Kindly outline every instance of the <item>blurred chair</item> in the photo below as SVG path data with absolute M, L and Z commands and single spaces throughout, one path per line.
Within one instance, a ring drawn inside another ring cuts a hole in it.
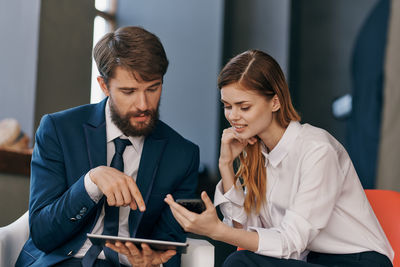
M 400 267 L 400 192 L 393 191 L 389 190 L 367 189 L 365 192 L 373 210 L 381 225 L 395 253 L 395 256 L 393 264 L 394 267 Z
M 28 238 L 29 234 L 29 216 L 28 211 L 14 222 L 4 227 L 0 227 L 0 267 L 13 267 L 25 242 Z M 214 267 L 214 246 L 205 240 L 188 238 L 186 242 L 190 243 L 186 254 L 182 254 L 182 267 Z
M 0 266 L 5 267 L 9 267 L 14 266 L 21 250 L 24 244 L 27 240 L 29 236 L 29 228 L 28 223 L 29 215 L 27 211 L 18 219 L 12 223 L 4 227 L 0 227 Z

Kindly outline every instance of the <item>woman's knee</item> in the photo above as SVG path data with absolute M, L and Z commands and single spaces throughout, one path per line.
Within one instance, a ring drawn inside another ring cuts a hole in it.
M 248 251 L 243 250 L 241 251 L 237 251 L 230 254 L 225 260 L 222 266 L 223 267 L 245 267 L 249 266 L 247 261 L 246 258 L 247 258 L 246 253 L 248 253 Z

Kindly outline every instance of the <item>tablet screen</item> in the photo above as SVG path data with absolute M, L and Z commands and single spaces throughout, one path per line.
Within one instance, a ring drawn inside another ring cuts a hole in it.
M 107 240 L 108 241 L 114 243 L 115 241 L 119 241 L 124 242 L 129 241 L 135 244 L 139 248 L 141 248 L 141 243 L 145 243 L 149 245 L 153 250 L 159 250 L 163 251 L 168 250 L 176 250 L 181 253 L 185 253 L 188 246 L 188 244 L 186 243 L 168 241 L 148 239 L 135 238 L 123 237 L 103 235 L 89 234 L 88 232 L 87 236 L 94 245 L 98 245 L 103 246 Z

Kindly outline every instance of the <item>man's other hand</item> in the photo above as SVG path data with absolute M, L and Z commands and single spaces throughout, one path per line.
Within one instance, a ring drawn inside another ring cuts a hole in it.
M 155 251 L 150 248 L 147 244 L 143 243 L 142 242 L 140 251 L 133 243 L 129 242 L 123 243 L 118 241 L 114 244 L 106 242 L 106 246 L 119 253 L 126 255 L 130 263 L 135 267 L 146 267 L 161 266 L 159 265 L 168 261 L 168 260 L 176 254 L 176 250 L 159 251 Z

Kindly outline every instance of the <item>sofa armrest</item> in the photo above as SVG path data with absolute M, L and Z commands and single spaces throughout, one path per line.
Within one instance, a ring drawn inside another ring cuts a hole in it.
M 181 267 L 214 267 L 214 246 L 206 240 L 200 239 L 187 238 L 187 243 L 189 243 L 188 249 L 186 254 L 182 254 L 181 261 Z
M 16 261 L 24 244 L 27 240 L 29 236 L 29 215 L 28 210 L 18 219 L 12 223 L 6 226 L 0 228 L 0 266 L 5 267 L 10 267 L 15 266 Z

